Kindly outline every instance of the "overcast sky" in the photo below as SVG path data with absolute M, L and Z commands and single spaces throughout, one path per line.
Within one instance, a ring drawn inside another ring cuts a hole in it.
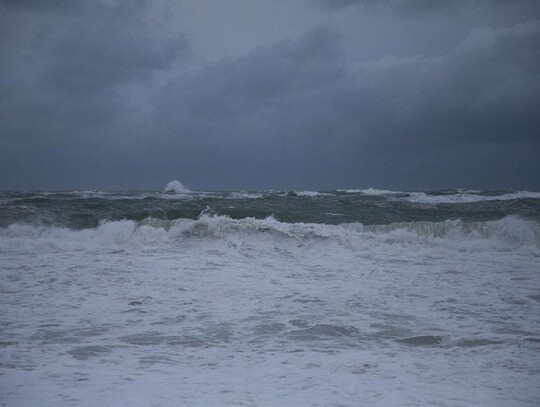
M 0 0 L 0 189 L 160 189 L 173 178 L 193 189 L 324 189 L 369 187 L 402 189 L 423 188 L 507 188 L 540 190 L 540 0 L 170 0 L 156 1 L 134 0 Z

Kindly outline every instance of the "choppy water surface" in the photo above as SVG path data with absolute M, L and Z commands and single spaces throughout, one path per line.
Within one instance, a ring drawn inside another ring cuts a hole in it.
M 0 405 L 73 406 L 283 405 L 314 406 L 402 405 L 415 406 L 537 406 L 540 399 L 540 193 L 511 191 L 383 191 L 370 189 L 314 192 L 189 192 L 169 195 L 156 192 L 36 192 L 0 193 Z
M 27 222 L 52 226 L 63 226 L 76 229 L 97 227 L 100 222 L 126 219 L 140 221 L 149 217 L 168 220 L 183 219 L 196 219 L 202 211 L 210 209 L 213 213 L 239 219 L 250 217 L 261 219 L 271 216 L 282 222 L 294 222 L 336 224 L 359 222 L 366 225 L 399 222 L 432 221 L 436 222 L 459 218 L 464 221 L 479 221 L 496 220 L 508 215 L 515 215 L 536 220 L 540 218 L 540 192 L 488 191 L 432 191 L 408 192 L 367 189 L 363 190 L 346 190 L 319 192 L 305 191 L 207 192 L 189 192 L 177 194 L 154 192 L 107 192 L 91 191 L 51 193 L 43 192 L 0 193 L 0 227 L 17 222 Z

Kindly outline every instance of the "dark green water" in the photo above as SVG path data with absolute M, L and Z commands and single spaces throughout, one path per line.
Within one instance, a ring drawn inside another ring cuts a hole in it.
M 282 222 L 293 223 L 297 222 L 335 224 L 359 222 L 365 225 L 380 225 L 401 222 L 432 221 L 437 222 L 455 218 L 472 222 L 495 220 L 511 215 L 533 220 L 540 220 L 540 192 L 492 191 L 461 191 L 455 190 L 433 191 L 379 191 L 370 189 L 362 191 L 286 192 L 265 191 L 245 192 L 194 192 L 178 194 L 166 194 L 159 192 L 124 191 L 116 192 L 85 191 L 81 192 L 0 192 L 0 228 L 15 223 L 24 223 L 66 227 L 74 229 L 92 228 L 98 226 L 100 222 L 126 219 L 140 221 L 149 217 L 170 220 L 182 218 L 195 219 L 203 212 L 229 216 L 234 219 L 250 217 L 261 219 L 271 216 Z

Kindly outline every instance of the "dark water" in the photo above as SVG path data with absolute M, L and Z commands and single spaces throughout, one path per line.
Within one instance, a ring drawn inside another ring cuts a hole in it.
M 203 212 L 228 216 L 234 219 L 250 217 L 261 219 L 271 216 L 282 222 L 293 223 L 297 222 L 335 224 L 358 222 L 368 225 L 423 221 L 437 222 L 452 219 L 459 219 L 469 222 L 496 220 L 509 215 L 516 215 L 525 219 L 540 220 L 540 193 L 534 192 L 499 191 L 466 191 L 452 190 L 430 191 L 379 191 L 370 189 L 361 191 L 283 192 L 265 191 L 243 192 L 194 192 L 179 194 L 166 194 L 150 191 L 145 192 L 137 191 L 105 192 L 90 191 L 78 192 L 0 192 L 0 228 L 15 223 L 25 223 L 67 227 L 73 229 L 94 228 L 102 222 L 126 219 L 140 221 L 149 217 L 170 220 L 182 218 L 195 219 Z

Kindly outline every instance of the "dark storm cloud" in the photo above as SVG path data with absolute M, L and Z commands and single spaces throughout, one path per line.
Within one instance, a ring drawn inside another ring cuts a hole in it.
M 335 10 L 350 6 L 386 7 L 388 6 L 406 12 L 415 12 L 422 13 L 431 12 L 439 10 L 452 10 L 462 6 L 469 0 L 383 0 L 314 0 L 316 4 L 326 9 Z
M 240 153 L 256 154 L 258 148 L 283 149 L 283 154 L 287 154 L 287 145 L 275 144 L 279 141 L 296 144 L 296 137 L 304 136 L 303 131 L 310 120 L 316 120 L 321 113 L 316 111 L 324 91 L 343 78 L 345 74 L 345 64 L 341 57 L 339 35 L 325 28 L 315 28 L 296 41 L 284 41 L 269 47 L 262 47 L 241 58 L 224 60 L 171 81 L 155 101 L 157 121 L 167 128 L 167 134 L 175 141 L 185 144 L 190 138 L 195 145 L 209 144 L 218 149 L 229 152 L 241 148 Z
M 46 1 L 40 0 L 3 0 L 1 6 L 5 9 L 16 9 L 37 10 L 41 11 L 46 10 L 56 10 L 70 8 L 74 6 L 78 6 L 76 1 L 68 0 L 50 0 Z
M 62 1 L 52 2 L 4 2 L 4 22 L 15 27 L 11 31 L 5 29 L 3 35 L 2 55 L 7 56 L 1 64 L 2 74 L 0 81 L 4 104 L 3 119 L 11 124 L 4 131 L 4 138 L 16 137 L 43 139 L 45 133 L 53 133 L 57 136 L 66 136 L 73 126 L 81 127 L 101 125 L 115 118 L 124 108 L 122 92 L 130 85 L 143 83 L 151 78 L 154 72 L 168 69 L 177 58 L 186 56 L 189 47 L 185 38 L 165 38 L 151 26 L 145 17 L 149 7 L 146 1 L 124 1 L 109 5 L 98 2 L 71 2 L 66 10 Z M 21 23 L 18 28 L 13 21 Z M 42 12 L 44 8 L 47 12 L 44 17 Z
M 337 179 L 347 180 L 371 172 L 384 161 L 388 171 L 398 171 L 405 174 L 409 159 L 419 166 L 421 156 L 431 165 L 429 156 L 443 151 L 437 163 L 441 171 L 449 171 L 453 160 L 459 160 L 471 167 L 473 158 L 465 153 L 471 148 L 494 153 L 483 160 L 486 166 L 498 166 L 497 160 L 507 161 L 505 145 L 518 143 L 525 149 L 539 152 L 538 130 L 540 123 L 536 110 L 540 102 L 539 50 L 540 22 L 530 22 L 509 28 L 473 30 L 465 40 L 445 55 L 438 57 L 419 56 L 404 58 L 388 57 L 360 64 L 354 69 L 347 69 L 341 52 L 339 37 L 330 30 L 322 28 L 311 31 L 295 42 L 289 41 L 259 49 L 242 58 L 224 61 L 173 81 L 156 103 L 159 120 L 176 151 L 187 151 L 205 146 L 207 154 L 214 154 L 214 168 L 230 169 L 230 160 L 243 164 L 238 168 L 256 169 L 260 182 L 271 183 L 277 178 L 300 181 L 311 171 L 316 172 L 324 185 L 335 185 Z M 264 174 L 264 167 L 272 169 L 272 174 Z
M 513 13 L 507 24 L 503 13 L 498 11 L 495 24 L 464 25 L 463 35 L 430 53 L 413 53 L 414 42 L 431 40 L 412 36 L 406 52 L 394 54 L 392 50 L 362 57 L 350 52 L 362 46 L 362 32 L 342 30 L 339 24 L 317 25 L 296 38 L 274 41 L 224 59 L 201 57 L 182 34 L 173 34 L 174 17 L 157 15 L 157 3 L 144 1 L 71 2 L 2 2 L 0 21 L 0 188 L 158 188 L 171 179 L 179 178 L 192 188 L 324 188 L 373 186 L 387 188 L 495 187 L 540 188 L 540 144 L 538 107 L 540 103 L 540 22 L 535 20 L 535 9 L 500 0 L 484 2 Z M 445 12 L 481 2 L 427 2 L 420 0 L 378 2 L 332 1 L 333 7 L 363 3 L 382 23 L 406 21 L 397 31 L 426 24 L 429 29 L 444 22 Z M 403 15 L 403 10 L 422 17 L 415 20 Z M 350 16 L 333 12 L 332 19 Z M 390 21 L 384 13 L 395 14 Z
M 361 66 L 350 81 L 357 84 L 356 92 L 374 87 L 378 99 L 383 101 L 385 107 L 378 110 L 381 123 L 395 123 L 393 131 L 398 129 L 416 139 L 438 139 L 442 142 L 449 143 L 462 139 L 472 140 L 509 141 L 520 139 L 538 140 L 536 127 L 540 124 L 535 107 L 540 101 L 540 61 L 538 57 L 540 30 L 540 22 L 531 22 L 510 28 L 473 30 L 466 39 L 447 54 L 441 57 L 387 58 Z
M 167 91 L 169 97 L 181 97 L 180 105 L 184 105 L 192 117 L 204 117 L 213 118 L 217 116 L 236 117 L 237 115 L 248 114 L 254 110 L 272 105 L 273 101 L 278 103 L 276 107 L 280 108 L 279 102 L 288 95 L 309 92 L 320 87 L 324 83 L 335 80 L 344 68 L 340 55 L 338 35 L 323 28 L 315 28 L 296 41 L 284 41 L 269 47 L 262 47 L 251 52 L 247 56 L 236 59 L 229 59 L 211 65 L 201 70 L 180 77 L 178 81 L 174 81 Z M 169 100 L 168 105 L 178 106 Z
M 518 7 L 522 10 L 527 11 L 537 16 L 540 14 L 540 3 L 535 0 L 313 0 L 315 4 L 324 9 L 333 11 L 352 6 L 367 8 L 390 8 L 404 15 L 414 16 L 415 15 L 424 15 L 436 13 L 450 13 L 463 12 L 485 7 L 513 8 Z

